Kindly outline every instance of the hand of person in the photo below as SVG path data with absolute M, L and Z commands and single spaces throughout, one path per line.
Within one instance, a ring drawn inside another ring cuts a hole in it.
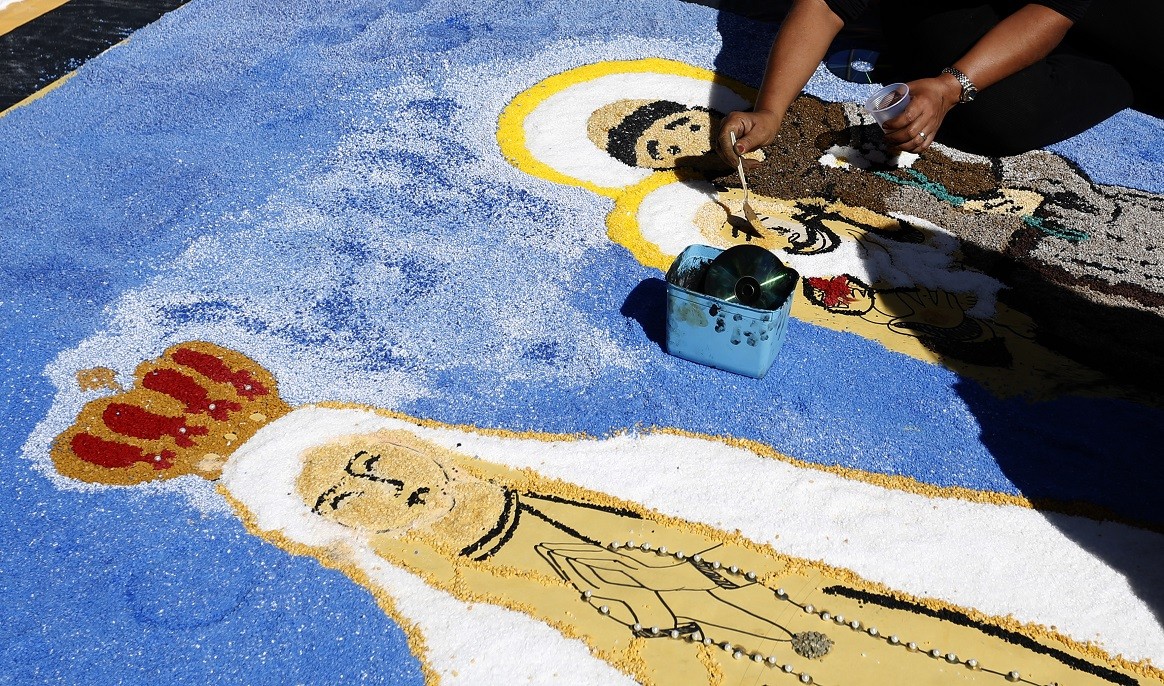
M 884 140 L 890 148 L 901 151 L 919 153 L 930 146 L 950 109 L 959 102 L 961 91 L 956 80 L 939 77 L 921 79 L 909 82 L 910 102 L 902 114 L 884 123 Z
M 773 142 L 780 127 L 782 117 L 774 112 L 763 110 L 748 112 L 733 112 L 727 115 L 721 123 L 716 143 L 716 149 L 720 158 L 732 168 L 736 168 L 740 156 Z M 744 158 L 745 169 L 753 169 L 761 163 L 755 160 Z M 733 131 L 736 139 L 735 149 L 733 149 L 731 138 Z

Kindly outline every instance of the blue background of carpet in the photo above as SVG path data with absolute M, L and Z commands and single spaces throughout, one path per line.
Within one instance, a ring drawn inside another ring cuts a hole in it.
M 59 90 L 0 119 L 0 336 L 3 382 L 0 562 L 0 684 L 420 682 L 422 676 L 399 631 L 367 594 L 342 576 L 255 539 L 232 516 L 200 513 L 178 495 L 60 491 L 21 458 L 21 446 L 48 409 L 54 389 L 42 373 L 54 356 L 106 328 L 116 299 L 165 273 L 152 287 L 210 294 L 184 306 L 168 304 L 155 312 L 159 329 L 229 325 L 286 342 L 289 348 L 351 350 L 356 370 L 405 372 L 430 392 L 388 408 L 433 420 L 504 428 L 594 434 L 656 425 L 757 439 L 797 458 L 913 477 L 929 483 L 1098 503 L 1131 517 L 1164 521 L 1151 504 L 1164 480 L 1154 460 L 1164 413 L 1117 400 L 1066 399 L 1040 404 L 997 399 L 976 384 L 858 338 L 794 322 L 777 367 L 762 382 L 731 376 L 668 357 L 659 347 L 661 273 L 641 267 L 621 245 L 598 245 L 571 261 L 536 249 L 543 215 L 568 224 L 568 205 L 520 186 L 467 172 L 483 160 L 435 122 L 453 122 L 466 107 L 446 78 L 492 60 L 527 61 L 560 40 L 656 39 L 707 45 L 723 36 L 739 49 L 715 60 L 722 72 L 755 85 L 771 29 L 698 6 L 663 1 L 482 3 L 473 9 L 454 2 L 232 2 L 195 0 L 89 64 Z M 1098 180 L 1164 193 L 1164 132 L 1159 121 L 1128 112 L 1057 148 Z M 561 309 L 538 330 L 538 313 L 524 312 L 518 354 L 506 356 L 490 345 L 501 333 L 476 314 L 508 306 L 505 287 L 476 284 L 452 294 L 427 292 L 425 284 L 478 271 L 499 283 L 535 283 L 546 274 L 575 273 L 578 280 L 547 286 Z M 335 190 L 310 185 L 344 170 L 334 151 L 346 136 L 394 129 L 385 108 L 403 121 L 426 122 L 427 154 L 417 153 L 405 130 L 366 149 L 357 167 L 396 175 L 415 196 L 365 193 L 358 184 Z M 328 221 L 282 226 L 261 213 L 287 188 Z M 635 365 L 608 365 L 569 335 L 574 328 L 602 331 Z M 210 226 L 230 260 L 189 265 L 174 262 Z M 385 90 L 420 77 L 432 91 L 427 97 L 383 101 Z M 435 328 L 430 349 L 396 339 L 402 326 Z M 460 263 L 423 244 L 477 245 Z M 285 308 L 270 316 L 238 306 L 247 296 Z M 370 265 L 393 272 L 395 281 L 359 283 Z M 440 196 L 453 223 L 434 219 L 427 198 Z M 527 237 L 498 230 L 525 224 Z M 292 402 L 350 399 L 303 396 Z

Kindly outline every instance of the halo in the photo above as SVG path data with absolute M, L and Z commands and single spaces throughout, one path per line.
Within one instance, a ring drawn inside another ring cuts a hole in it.
M 703 206 L 715 202 L 716 190 L 710 182 L 695 180 L 683 181 L 667 179 L 668 183 L 658 184 L 644 184 L 619 198 L 610 220 L 621 219 L 617 226 L 612 226 L 612 238 L 630 249 L 637 259 L 642 263 L 665 271 L 673 259 L 689 245 L 708 242 L 697 227 L 696 215 Z
M 639 60 L 602 62 L 583 66 L 549 77 L 515 97 L 499 118 L 498 138 L 503 153 L 518 169 L 553 182 L 584 187 L 612 198 L 656 172 L 627 165 L 615 159 L 595 144 L 590 127 L 591 114 L 622 101 L 645 101 L 668 100 L 692 107 L 704 107 L 723 113 L 751 108 L 752 89 L 706 70 L 671 60 L 651 58 Z

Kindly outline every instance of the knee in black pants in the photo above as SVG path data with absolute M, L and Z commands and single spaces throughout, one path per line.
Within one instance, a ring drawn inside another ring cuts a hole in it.
M 973 103 L 955 106 L 943 126 L 939 139 L 961 149 L 988 155 L 1012 155 L 1047 146 L 1078 134 L 1131 105 L 1133 98 L 1131 87 L 1111 65 L 1072 54 L 1053 54 L 1046 59 L 984 90 Z

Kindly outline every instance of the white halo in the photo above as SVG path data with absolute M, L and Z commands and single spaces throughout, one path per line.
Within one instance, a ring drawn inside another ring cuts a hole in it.
M 637 211 L 637 219 L 643 238 L 657 246 L 662 253 L 670 257 L 678 255 L 689 245 L 696 243 L 708 243 L 709 239 L 700 232 L 696 220 L 697 213 L 706 204 L 715 202 L 716 192 L 711 183 L 698 181 L 668 183 L 645 195 Z M 726 244 L 712 247 L 727 248 Z

